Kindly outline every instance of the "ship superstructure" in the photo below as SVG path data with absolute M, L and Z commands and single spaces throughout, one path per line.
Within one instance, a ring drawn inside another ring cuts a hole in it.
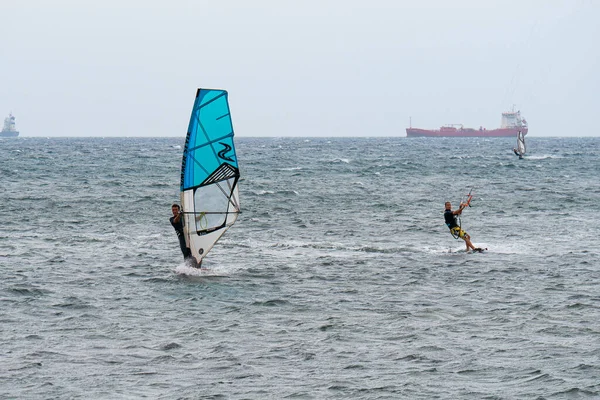
M 13 113 L 9 113 L 9 116 L 4 119 L 4 123 L 2 131 L 0 131 L 0 137 L 16 137 L 20 134 L 19 133 L 16 129 L 15 122 L 15 117 L 11 114 Z

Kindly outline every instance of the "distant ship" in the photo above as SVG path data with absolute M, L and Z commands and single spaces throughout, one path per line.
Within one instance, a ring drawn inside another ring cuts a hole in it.
M 414 128 L 410 127 L 406 129 L 407 137 L 516 137 L 520 130 L 524 136 L 528 131 L 527 121 L 521 117 L 520 111 L 513 112 L 506 112 L 502 113 L 501 127 L 497 129 L 488 130 L 482 127 L 478 129 L 468 128 L 464 128 L 462 124 L 452 124 L 443 126 L 438 130 L 430 130 Z
M 0 137 L 17 137 L 19 134 L 15 127 L 15 117 L 10 112 L 9 116 L 4 119 L 4 125 L 2 131 L 0 131 Z

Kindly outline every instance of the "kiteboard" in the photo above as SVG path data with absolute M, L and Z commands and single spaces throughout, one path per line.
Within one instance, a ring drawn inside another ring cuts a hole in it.
M 454 250 L 450 249 L 449 248 L 448 253 L 454 253 L 452 254 L 461 253 L 472 254 L 479 253 L 483 253 L 489 250 L 487 249 L 489 248 L 477 248 L 474 250 L 467 250 L 463 248 L 459 249 Z

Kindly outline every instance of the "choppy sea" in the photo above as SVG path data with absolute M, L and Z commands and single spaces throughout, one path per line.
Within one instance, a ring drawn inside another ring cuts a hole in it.
M 0 140 L 0 398 L 7 399 L 493 399 L 600 399 L 600 138 L 527 138 L 528 153 L 523 161 L 512 155 L 513 139 L 349 138 L 235 138 L 241 174 L 241 216 L 204 261 L 213 273 L 198 274 L 184 266 L 174 229 L 169 225 L 170 205 L 178 200 L 183 138 L 23 138 Z M 443 219 L 444 201 L 457 205 L 471 189 L 475 199 L 462 215 L 462 225 L 475 244 L 489 251 L 473 255 L 449 234 Z

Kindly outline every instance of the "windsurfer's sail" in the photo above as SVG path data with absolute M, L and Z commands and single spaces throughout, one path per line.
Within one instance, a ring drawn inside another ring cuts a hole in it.
M 526 151 L 526 149 L 524 135 L 522 131 L 518 131 L 517 138 L 517 145 L 516 152 L 520 158 L 522 158 Z
M 181 203 L 184 215 L 184 233 L 187 244 L 198 265 L 230 226 L 234 224 L 240 211 L 238 181 L 240 176 L 233 138 L 234 134 L 228 101 L 228 94 L 225 90 L 198 89 L 190 120 L 183 154 L 181 176 Z

